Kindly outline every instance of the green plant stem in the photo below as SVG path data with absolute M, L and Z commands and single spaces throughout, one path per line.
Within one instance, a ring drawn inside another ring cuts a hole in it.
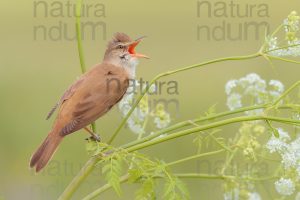
M 221 174 L 224 174 L 227 169 L 235 156 L 238 151 L 238 148 L 234 149 L 233 151 L 226 160 L 226 161 L 223 167 L 222 166 Z
M 90 200 L 95 198 L 100 194 L 112 188 L 113 187 L 109 184 L 106 184 L 104 185 L 98 189 L 89 194 L 81 200 Z M 129 178 L 129 175 L 127 174 L 121 177 L 120 178 L 120 184 L 127 182 Z
M 76 28 L 77 44 L 79 56 L 81 71 L 83 75 L 86 71 L 86 69 L 84 55 L 82 41 L 81 23 L 81 15 L 82 1 L 84 0 L 77 0 L 76 9 Z M 93 132 L 96 133 L 97 131 L 96 125 L 94 121 L 91 125 Z
M 241 177 L 230 175 L 220 175 L 214 174 L 196 173 L 184 173 L 180 174 L 178 173 L 173 175 L 179 178 L 194 178 L 211 179 L 219 179 L 223 180 L 228 179 L 240 179 L 254 181 L 264 181 L 273 179 L 278 178 L 274 176 L 266 177 L 250 177 L 244 176 L 246 177 Z M 158 176 L 155 178 L 163 178 L 163 176 Z
M 259 109 L 264 109 L 271 108 L 273 104 L 265 104 L 263 105 L 256 105 L 242 108 L 231 111 L 227 111 L 220 113 L 203 117 L 197 118 L 193 120 L 186 120 L 170 126 L 164 129 L 158 131 L 139 140 L 134 141 L 121 146 L 121 148 L 126 148 L 145 142 L 153 139 L 163 134 L 165 134 L 178 129 L 181 128 L 191 125 L 191 123 L 198 123 L 206 121 L 213 120 L 231 115 L 242 113 L 246 111 L 249 111 Z M 294 105 L 281 105 L 283 106 L 278 106 L 278 109 L 291 109 L 296 106 Z M 279 101 L 281 100 L 278 97 Z
M 184 130 L 177 132 L 171 134 L 161 138 L 157 138 L 153 140 L 148 141 L 125 149 L 129 152 L 130 152 L 142 149 L 159 143 L 174 139 L 180 137 L 188 135 L 194 133 L 210 129 L 223 126 L 230 124 L 246 121 L 268 120 L 271 121 L 279 122 L 283 123 L 297 125 L 295 124 L 300 124 L 300 121 L 286 118 L 282 118 L 266 116 L 244 116 L 240 117 L 237 117 L 215 122 L 197 127 Z
M 288 48 L 300 46 L 300 44 L 294 44 L 292 45 L 288 45 L 276 48 L 269 50 L 264 51 L 263 53 L 265 54 L 279 50 Z
M 218 150 L 210 152 L 194 155 L 187 158 L 181 159 L 171 162 L 167 163 L 166 166 L 171 166 L 175 165 L 188 161 L 202 157 L 214 155 L 226 151 L 222 149 L 220 150 Z M 91 193 L 86 196 L 83 200 L 88 200 L 93 199 L 102 193 L 112 188 L 113 187 L 109 184 L 106 184 L 101 187 L 97 189 Z M 123 175 L 120 179 L 120 183 L 122 183 L 126 182 L 129 178 L 129 174 L 125 174 L 127 175 Z
M 139 140 L 134 141 L 121 146 L 123 148 L 127 148 L 153 139 L 161 135 L 178 129 L 181 128 L 191 125 L 191 121 L 193 123 L 198 123 L 224 117 L 231 115 L 242 113 L 246 111 L 249 111 L 259 109 L 267 108 L 268 107 L 267 103 L 266 105 L 258 105 L 247 107 L 242 108 L 231 111 L 227 111 L 220 113 L 203 117 L 198 118 L 193 120 L 187 120 L 170 126 L 164 129 L 160 130 L 153 134 L 147 136 Z
M 169 71 L 158 75 L 153 79 L 152 79 L 148 85 L 137 99 L 134 104 L 131 108 L 129 112 L 127 114 L 123 119 L 118 127 L 115 131 L 110 139 L 109 138 L 108 144 L 111 144 L 124 126 L 126 122 L 143 97 L 148 91 L 153 84 L 159 79 L 163 77 L 169 76 L 177 73 L 189 70 L 196 68 L 202 67 L 210 64 L 217 63 L 225 61 L 240 60 L 244 60 L 249 59 L 256 58 L 263 55 L 260 53 L 256 53 L 254 54 L 249 55 L 245 56 L 229 57 L 228 57 L 217 59 L 189 66 L 177 69 L 178 70 Z
M 300 85 L 300 81 L 298 81 L 295 83 L 284 92 L 276 101 L 274 101 L 273 105 L 276 105 L 289 94 L 289 93 Z
M 224 149 L 220 149 L 220 150 L 213 151 L 211 152 L 203 153 L 191 156 L 178 160 L 171 162 L 170 161 L 167 165 L 166 163 L 167 166 L 171 166 L 179 164 L 185 162 L 196 159 L 203 157 L 209 156 L 217 154 L 224 152 L 226 151 Z
M 88 160 L 88 161 L 80 171 L 71 182 L 58 199 L 59 200 L 66 200 L 71 199 L 71 198 L 73 194 L 77 189 L 80 185 L 83 180 L 91 173 L 94 168 L 96 164 L 99 160 L 100 158 L 97 156 L 95 156 Z
M 148 120 L 148 117 L 149 119 L 148 115 L 147 115 L 143 124 L 143 129 L 144 131 L 147 124 Z M 135 158 L 134 156 L 131 160 L 131 162 L 129 168 L 130 170 L 133 166 L 133 162 L 135 159 Z M 141 139 L 143 134 L 143 132 L 140 132 L 138 135 L 137 140 Z
M 238 151 L 238 148 L 236 148 L 231 152 L 227 152 L 227 154 L 225 162 L 220 172 L 223 176 L 225 173 L 225 172 L 231 163 L 233 159 Z M 232 142 L 233 144 L 237 144 L 240 137 L 239 134 L 236 134 L 235 137 Z
M 276 34 L 279 32 L 279 31 L 283 26 L 281 23 L 275 30 L 272 34 L 271 32 L 270 38 L 271 38 Z M 265 38 L 265 40 L 260 50 L 261 53 L 263 50 L 265 50 L 265 48 L 267 44 L 267 38 Z M 267 33 L 265 33 L 265 37 L 267 37 Z
M 267 57 L 271 58 L 272 59 L 280 60 L 286 62 L 297 64 L 300 64 L 300 62 L 298 61 L 287 59 L 276 56 L 267 55 Z
M 86 72 L 85 61 L 84 56 L 82 43 L 81 26 L 81 14 L 82 0 L 77 0 L 76 9 L 76 28 L 77 44 L 79 56 L 81 69 L 81 72 L 84 73 Z
M 231 153 L 232 151 L 230 148 L 218 141 L 218 140 L 213 134 L 209 134 L 208 138 L 209 137 L 210 137 L 221 147 L 225 150 Z
M 173 175 L 179 178 L 188 178 L 207 179 L 218 180 L 235 179 L 239 179 L 253 181 L 264 181 L 271 180 L 277 178 L 276 176 L 264 177 L 250 177 L 244 176 L 246 177 L 241 177 L 230 175 L 220 175 L 214 174 L 196 173 L 179 173 Z M 94 199 L 101 194 L 106 191 L 112 188 L 112 186 L 108 184 L 106 184 L 94 191 L 82 199 L 85 200 L 90 200 Z M 120 178 L 120 183 L 124 183 L 128 181 L 129 177 L 128 173 Z M 163 178 L 165 177 L 161 175 L 157 175 L 152 178 Z
M 271 35 L 270 37 L 274 37 L 274 35 L 276 35 L 280 30 L 283 26 L 283 24 L 280 24 Z

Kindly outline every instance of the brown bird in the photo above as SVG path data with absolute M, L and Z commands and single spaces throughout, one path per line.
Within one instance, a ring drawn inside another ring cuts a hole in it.
M 46 138 L 31 158 L 30 165 L 31 168 L 35 167 L 36 172 L 38 172 L 45 167 L 53 155 L 58 146 L 64 137 L 80 129 L 84 128 L 97 119 L 102 116 L 121 100 L 126 92 L 129 85 L 129 80 L 134 78 L 138 58 L 148 58 L 147 56 L 135 52 L 135 48 L 143 38 L 133 40 L 127 35 L 123 33 L 116 33 L 113 38 L 108 44 L 104 57 L 103 62 L 94 66 L 94 67 L 84 74 L 67 89 L 60 100 L 50 112 L 48 115 L 47 119 L 49 119 L 55 110 L 59 107 L 58 115 L 51 130 Z

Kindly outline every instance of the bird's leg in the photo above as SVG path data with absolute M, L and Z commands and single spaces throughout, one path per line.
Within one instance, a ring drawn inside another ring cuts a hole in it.
M 92 132 L 89 128 L 85 127 L 84 130 L 85 130 L 91 135 L 91 139 L 93 139 L 95 141 L 100 142 L 101 140 L 100 136 L 97 134 Z

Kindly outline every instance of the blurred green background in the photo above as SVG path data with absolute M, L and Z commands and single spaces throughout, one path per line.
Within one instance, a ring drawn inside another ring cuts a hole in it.
M 66 3 L 74 4 L 74 1 L 62 1 L 64 16 L 55 17 L 50 14 L 57 6 L 59 1 L 40 1 L 47 4 L 48 17 L 46 17 L 44 7 L 35 8 L 34 4 L 39 1 L 1 1 L 0 11 L 0 45 L 0 96 L 0 199 L 56 199 L 84 163 L 88 158 L 85 148 L 85 139 L 88 135 L 80 131 L 64 140 L 49 166 L 41 173 L 36 175 L 28 166 L 30 156 L 51 128 L 53 120 L 45 121 L 46 115 L 64 91 L 80 74 L 80 68 L 76 40 L 69 41 L 63 38 L 56 41 L 39 33 L 38 38 L 34 38 L 34 29 L 38 26 L 43 26 L 48 30 L 62 22 L 67 28 L 61 32 L 75 36 L 74 15 L 70 17 L 66 15 Z M 83 40 L 86 64 L 89 67 L 101 61 L 107 41 L 111 38 L 112 34 L 119 31 L 127 33 L 133 38 L 143 35 L 148 36 L 139 47 L 139 51 L 150 56 L 151 60 L 142 60 L 138 68 L 137 75 L 147 81 L 161 72 L 212 59 L 227 56 L 252 54 L 257 51 L 262 43 L 264 31 L 260 29 L 260 38 L 254 38 L 254 32 L 248 31 L 249 38 L 233 41 L 227 38 L 219 41 L 206 39 L 204 35 L 197 37 L 197 26 L 207 25 L 212 28 L 221 25 L 224 21 L 232 26 L 232 32 L 238 35 L 238 24 L 248 22 L 267 22 L 271 30 L 276 28 L 291 11 L 299 9 L 300 5 L 299 0 L 291 0 L 287 2 L 267 0 L 241 1 L 232 1 L 240 7 L 240 11 L 244 13 L 246 4 L 258 5 L 266 3 L 269 16 L 261 17 L 257 15 L 257 9 L 253 10 L 252 17 L 226 17 L 208 16 L 207 11 L 201 11 L 199 18 L 197 14 L 197 0 L 179 1 L 156 1 L 134 0 L 123 1 L 87 0 L 83 2 L 92 6 L 89 17 L 83 16 L 82 22 L 102 22 L 106 27 L 105 32 L 100 28 L 96 32 L 96 40 L 88 35 L 91 31 L 87 31 L 87 37 Z M 195 118 L 204 112 L 213 104 L 218 103 L 218 111 L 226 110 L 226 96 L 224 90 L 225 83 L 230 79 L 239 78 L 254 71 L 266 79 L 277 79 L 282 81 L 287 87 L 299 79 L 300 68 L 296 65 L 275 62 L 275 70 L 262 58 L 252 60 L 228 62 L 210 65 L 204 68 L 181 73 L 163 80 L 177 80 L 179 87 L 179 94 L 171 97 L 165 94 L 164 98 L 176 98 L 180 103 L 180 110 L 177 116 L 173 111 L 173 122 Z M 196 146 L 191 145 L 192 135 L 152 147 L 141 152 L 169 161 L 196 153 Z M 209 180 L 186 180 L 192 199 L 222 199 L 221 181 Z M 107 140 L 122 119 L 116 108 L 96 123 L 103 139 Z M 87 180 L 73 198 L 78 199 L 104 183 L 100 170 L 96 170 Z M 193 161 L 173 168 L 174 172 L 199 171 L 199 162 Z M 124 128 L 114 145 L 125 143 L 137 137 Z M 269 193 L 273 192 L 273 184 L 271 182 L 258 190 L 265 199 L 270 199 Z M 123 185 L 124 195 L 121 199 L 133 199 L 134 185 Z M 105 16 L 97 17 L 94 13 L 96 4 L 104 4 Z M 112 190 L 104 194 L 103 199 L 119 199 Z M 235 134 L 237 126 L 225 128 L 223 133 Z M 214 169 L 215 160 L 222 158 L 206 158 L 210 165 L 210 170 Z M 228 13 L 230 13 L 229 1 L 221 1 L 227 5 Z M 219 1 L 210 1 L 212 6 Z

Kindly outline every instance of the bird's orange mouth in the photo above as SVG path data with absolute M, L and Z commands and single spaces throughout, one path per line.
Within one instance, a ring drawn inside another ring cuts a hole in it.
M 145 58 L 149 59 L 149 57 L 143 54 L 137 53 L 135 50 L 136 46 L 140 43 L 142 39 L 137 39 L 139 40 L 136 40 L 130 44 L 129 45 L 128 51 L 132 57 L 141 58 Z

